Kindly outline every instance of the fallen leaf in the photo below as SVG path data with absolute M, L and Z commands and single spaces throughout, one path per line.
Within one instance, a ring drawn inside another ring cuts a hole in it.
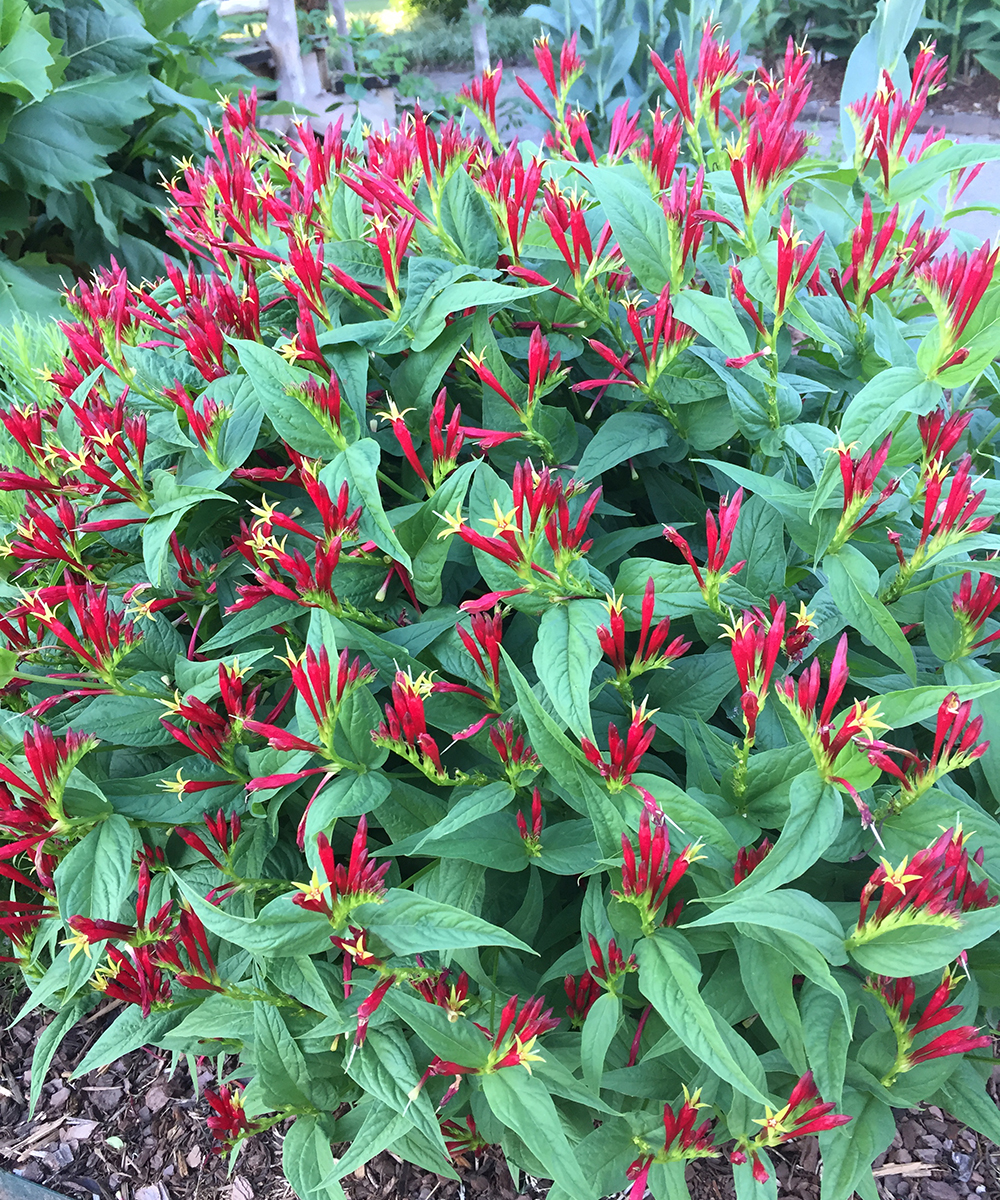
M 229 1194 L 230 1200 L 254 1200 L 254 1192 L 252 1186 L 246 1178 L 239 1176 L 235 1176 L 232 1181 Z

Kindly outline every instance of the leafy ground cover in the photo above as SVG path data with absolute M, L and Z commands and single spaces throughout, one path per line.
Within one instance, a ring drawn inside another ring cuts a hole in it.
M 172 185 L 171 235 L 202 264 L 144 284 L 116 267 L 73 290 L 65 356 L 44 373 L 10 369 L 6 489 L 27 498 L 7 537 L 0 874 L 10 883 L 0 919 L 32 995 L 17 1015 L 55 1011 L 34 1051 L 28 1105 L 35 1103 L 61 1039 L 108 998 L 123 1005 L 72 1070 L 90 1073 L 144 1044 L 214 1070 L 209 1128 L 233 1149 L 281 1126 L 284 1173 L 301 1198 L 341 1197 L 341 1182 L 383 1149 L 435 1175 L 488 1146 L 560 1196 L 684 1196 L 689 1162 L 725 1170 L 741 1198 L 774 1198 L 784 1150 L 818 1134 L 824 1200 L 878 1194 L 870 1164 L 893 1144 L 896 1110 L 926 1102 L 994 1138 L 1000 1123 L 987 1090 L 997 994 L 998 858 L 995 549 L 998 252 L 948 232 L 975 165 L 998 150 L 909 137 L 946 67 L 927 49 L 901 91 L 888 75 L 853 109 L 854 151 L 846 166 L 815 160 L 795 121 L 809 95 L 809 56 L 790 47 L 779 72 L 742 80 L 735 55 L 706 29 L 697 63 L 651 61 L 665 101 L 646 131 L 624 106 L 599 147 L 566 94 L 587 69 L 573 45 L 536 47 L 550 129 L 542 158 L 501 143 L 493 117 L 497 73 L 465 89 L 486 137 L 429 127 L 418 111 L 395 133 L 301 127 L 278 145 L 257 131 L 252 97 L 227 104 L 207 162 L 187 165 Z

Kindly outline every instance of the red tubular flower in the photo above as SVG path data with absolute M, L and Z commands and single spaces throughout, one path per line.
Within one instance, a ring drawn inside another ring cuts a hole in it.
M 8 619 L 24 614 L 34 618 L 54 635 L 80 662 L 89 667 L 105 681 L 113 682 L 115 668 L 120 661 L 143 637 L 133 622 L 126 620 L 122 612 L 111 607 L 109 587 L 96 588 L 94 584 L 68 582 L 60 586 L 41 588 L 25 595 L 24 601 L 6 614 Z M 65 623 L 55 616 L 56 610 L 64 601 L 68 603 L 80 632 L 79 636 Z
M 206 933 L 200 919 L 186 906 L 181 912 L 178 925 L 171 933 L 169 939 L 158 941 L 154 951 L 155 963 L 172 971 L 178 983 L 189 989 L 220 993 L 224 990 L 208 945 Z M 180 948 L 184 949 L 188 962 L 184 962 L 179 953 Z
M 958 982 L 950 968 L 945 968 L 941 983 L 934 989 L 923 1010 L 911 1026 L 910 1017 L 915 998 L 914 979 L 877 977 L 867 979 L 865 986 L 881 1003 L 887 1015 L 897 1043 L 896 1059 L 882 1080 L 883 1086 L 892 1086 L 898 1076 L 932 1059 L 990 1047 L 993 1041 L 989 1036 L 981 1035 L 975 1026 L 961 1026 L 945 1031 L 914 1050 L 913 1044 L 919 1034 L 954 1020 L 964 1011 L 962 1005 L 948 1005 L 947 1001 Z
M 952 607 L 962 630 L 962 653 L 967 654 L 1000 638 L 1000 631 L 975 642 L 975 637 L 1000 603 L 1000 578 L 986 573 L 979 573 L 978 582 L 973 591 L 973 577 L 971 572 L 966 572 L 962 578 L 958 592 L 953 594 Z
M 751 319 L 756 329 L 761 336 L 766 339 L 770 339 L 770 334 L 763 322 L 758 304 L 749 297 L 740 268 L 736 266 L 730 266 L 730 277 L 733 296 Z
M 72 946 L 69 959 L 72 960 L 81 949 L 89 959 L 89 946 L 96 943 L 113 939 L 126 941 L 134 937 L 136 930 L 133 926 L 113 921 L 87 918 L 81 915 L 74 915 L 67 918 L 67 923 L 75 935 L 61 944 Z
M 688 132 L 693 135 L 695 131 L 695 123 L 691 100 L 689 79 L 683 50 L 679 48 L 674 53 L 674 71 L 672 72 L 655 51 L 651 52 L 650 58 L 653 66 L 662 83 L 678 108 L 681 117 Z
M 629 786 L 633 774 L 639 769 L 642 757 L 651 744 L 656 732 L 656 725 L 645 726 L 657 710 L 645 710 L 645 701 L 637 709 L 634 703 L 631 707 L 632 719 L 624 740 L 613 723 L 608 725 L 609 761 L 605 760 L 594 743 L 585 737 L 581 739 L 581 745 L 588 762 L 598 770 L 612 792 L 620 791 Z
M 536 157 L 526 163 L 515 139 L 507 149 L 497 154 L 475 182 L 477 187 L 485 197 L 506 232 L 512 257 L 515 264 L 519 262 L 522 244 L 542 180 L 543 160 Z M 542 280 L 544 286 L 549 282 Z
M 242 1096 L 242 1089 L 236 1090 L 222 1085 L 217 1092 L 205 1088 L 205 1096 L 213 1112 L 206 1122 L 213 1135 L 222 1145 L 216 1149 L 219 1154 L 223 1148 L 229 1148 L 245 1138 L 251 1136 L 262 1128 L 260 1124 L 249 1120 L 244 1110 Z
M 775 105 L 760 103 L 752 84 L 748 89 L 743 108 L 743 117 L 748 118 L 746 134 L 735 144 L 727 145 L 731 173 L 743 206 L 748 230 L 770 194 L 783 182 L 787 173 L 806 154 L 806 134 L 796 127 L 784 100 Z
M 755 1180 L 762 1183 L 768 1180 L 769 1174 L 760 1157 L 759 1150 L 779 1146 L 796 1138 L 810 1135 L 836 1128 L 849 1122 L 852 1118 L 845 1114 L 834 1114 L 835 1103 L 822 1102 L 810 1071 L 801 1077 L 794 1087 L 786 1105 L 775 1113 L 769 1107 L 765 1109 L 765 1118 L 755 1120 L 762 1128 L 753 1139 L 743 1136 L 738 1139 L 737 1146 L 730 1154 L 729 1161 L 735 1164 L 752 1163 L 752 1173 Z
M 954 928 L 961 928 L 961 914 L 995 906 L 999 897 L 989 895 L 988 881 L 974 883 L 970 870 L 970 856 L 965 848 L 967 837 L 958 826 L 945 831 L 933 845 L 917 852 L 910 863 L 905 859 L 896 869 L 883 859 L 861 891 L 857 930 L 849 941 L 850 945 L 860 945 L 888 929 L 913 925 L 933 925 Z M 881 894 L 874 913 L 869 915 L 870 903 L 881 889 Z M 980 866 L 984 856 L 982 847 L 971 860 Z
M 972 700 L 960 704 L 957 693 L 951 692 L 942 702 L 938 709 L 934 745 L 930 758 L 926 760 L 913 751 L 899 749 L 882 742 L 873 742 L 868 752 L 869 761 L 895 778 L 901 786 L 900 808 L 906 806 L 935 785 L 937 781 L 952 771 L 964 769 L 984 754 L 990 745 L 989 741 L 979 742 L 983 727 L 982 715 L 971 720 Z M 891 752 L 901 755 L 900 765 L 891 756 Z
M 582 1028 L 587 1015 L 600 993 L 600 989 L 593 977 L 587 971 L 578 979 L 571 974 L 566 975 L 564 981 L 564 989 L 568 1002 L 566 1013 L 574 1029 Z
M 643 1155 L 630 1165 L 627 1171 L 627 1177 L 633 1184 L 629 1194 L 629 1200 L 642 1200 L 646 1193 L 649 1170 L 654 1163 L 671 1163 L 718 1157 L 718 1151 L 714 1148 L 712 1131 L 715 1121 L 708 1119 L 696 1128 L 698 1110 L 706 1106 L 699 1103 L 701 1089 L 690 1095 L 685 1087 L 683 1103 L 677 1107 L 676 1113 L 669 1104 L 664 1104 L 663 1117 L 665 1140 L 663 1148 Z
M 592 933 L 588 937 L 590 954 L 593 964 L 589 970 L 589 974 L 604 984 L 608 990 L 615 994 L 618 980 L 625 974 L 634 973 L 638 969 L 635 955 L 630 955 L 626 961 L 614 938 L 609 941 L 606 954 L 597 939 Z
M 424 710 L 424 697 L 431 694 L 435 686 L 428 675 L 421 674 L 415 679 L 407 672 L 397 670 L 391 689 L 391 701 L 385 705 L 384 718 L 371 734 L 374 743 L 392 750 L 415 765 L 431 780 L 438 783 L 452 782 L 441 762 L 440 750 L 433 736 L 428 732 Z
M 389 860 L 377 866 L 368 856 L 366 816 L 359 817 L 348 865 L 337 864 L 326 835 L 321 832 L 317 835 L 317 849 L 326 880 L 322 882 L 317 871 L 313 870 L 311 883 L 295 885 L 303 890 L 293 895 L 293 903 L 309 911 L 322 913 L 337 927 L 344 926 L 349 909 L 361 904 L 381 901 L 385 893 L 384 878 L 391 865 Z
M 169 981 L 156 963 L 154 956 L 155 946 L 143 945 L 136 948 L 128 948 L 127 955 L 113 946 L 109 946 L 107 952 L 110 963 L 98 969 L 91 985 L 106 996 L 140 1006 L 144 1018 L 148 1018 L 154 1004 L 168 1004 L 171 999 Z
M 670 631 L 670 617 L 663 617 L 654 627 L 655 589 L 654 579 L 650 576 L 645 587 L 641 610 L 641 625 L 638 645 L 630 663 L 625 653 L 624 597 L 608 596 L 606 603 L 609 615 L 609 626 L 598 626 L 597 635 L 603 651 L 615 668 L 618 684 L 627 684 L 630 679 L 652 669 L 667 668 L 690 648 L 691 643 L 686 641 L 679 635 L 668 643 Z
M 471 1115 L 466 1115 L 464 1126 L 452 1120 L 441 1122 L 441 1130 L 449 1154 L 456 1165 L 468 1167 L 470 1165 L 465 1155 L 469 1153 L 476 1153 L 486 1148 L 489 1144 L 481 1136 Z
M 785 604 L 778 606 L 769 623 L 761 612 L 745 613 L 731 626 L 723 626 L 724 636 L 731 638 L 731 650 L 741 689 L 741 704 L 748 745 L 754 742 L 757 718 L 765 703 L 772 676 L 785 635 Z
M 58 911 L 48 905 L 10 900 L 0 900 L 0 932 L 12 942 L 14 950 L 19 952 L 13 957 L 0 957 L 0 962 L 20 962 L 26 958 L 30 952 L 33 937 L 41 922 L 50 917 L 58 916 Z
M 526 1067 L 530 1074 L 530 1062 L 542 1060 L 532 1053 L 537 1037 L 559 1026 L 559 1019 L 552 1017 L 552 1009 L 544 1009 L 543 998 L 530 997 L 518 1011 L 518 996 L 513 996 L 504 1007 L 485 1070 L 492 1070 L 521 1065 Z
M 899 485 L 898 479 L 891 479 L 881 491 L 875 501 L 869 504 L 878 477 L 887 459 L 892 439 L 891 433 L 883 441 L 877 449 L 868 449 L 856 462 L 851 455 L 851 447 L 840 444 L 836 447 L 843 486 L 843 504 L 842 515 L 828 549 L 830 553 L 840 549 L 853 533 L 875 515 L 880 506 L 895 493 Z
M 946 497 L 942 498 L 943 484 L 947 471 L 942 467 L 929 473 L 925 480 L 924 510 L 921 528 L 916 547 L 907 560 L 899 545 L 899 534 L 889 534 L 896 547 L 901 567 L 883 597 L 888 602 L 898 599 L 904 592 L 911 579 L 936 554 L 967 538 L 986 531 L 996 518 L 975 515 L 986 495 L 985 490 L 973 493 L 971 478 L 972 456 L 966 453 L 958 462 Z
M 847 659 L 848 639 L 845 633 L 839 640 L 831 666 L 826 695 L 818 715 L 821 674 L 820 662 L 815 658 L 799 678 L 798 686 L 790 676 L 777 685 L 777 694 L 790 713 L 809 744 L 821 775 L 832 782 L 841 782 L 834 773 L 837 758 L 854 739 L 861 738 L 871 742 L 873 730 L 885 727 L 879 719 L 879 702 L 869 705 L 869 701 L 855 701 L 837 729 L 834 724 L 834 714 L 849 678 Z
M 487 67 L 478 78 L 467 84 L 463 85 L 457 94 L 458 101 L 470 110 L 482 124 L 493 146 L 499 152 L 503 149 L 498 135 L 496 121 L 496 102 L 499 90 L 502 83 L 503 71 L 502 63 L 495 68 Z
M 918 151 L 907 154 L 907 143 L 925 109 L 928 99 L 944 86 L 947 58 L 934 58 L 935 44 L 922 45 L 914 66 L 909 98 L 899 91 L 886 70 L 882 71 L 877 89 L 871 97 L 867 95 L 849 106 L 848 111 L 856 132 L 855 167 L 861 174 L 874 156 L 880 164 L 882 192 L 888 192 L 893 176 L 909 162 L 916 161 L 935 137 L 928 138 Z
M 489 730 L 489 735 L 492 746 L 506 769 L 508 777 L 516 786 L 523 772 L 536 771 L 539 767 L 539 762 L 530 745 L 526 744 L 523 735 L 515 734 L 512 722 L 497 722 L 492 724 Z
M 958 443 L 972 418 L 972 412 L 957 412 L 949 416 L 944 409 L 939 408 L 927 415 L 922 415 L 917 418 L 918 429 L 923 445 L 923 459 L 921 465 L 921 477 L 940 470 L 944 461 Z
M 739 849 L 733 871 L 734 885 L 740 885 L 772 850 L 774 845 L 765 837 L 758 847 L 744 846 Z
M 786 206 L 781 217 L 777 242 L 777 281 L 775 311 L 777 317 L 781 316 L 812 269 L 825 235 L 822 231 L 808 246 L 803 246 L 800 233 L 792 228 L 792 216 L 790 207 Z
M 530 830 L 526 818 L 520 809 L 516 815 L 518 830 L 526 851 L 529 857 L 538 857 L 541 852 L 541 837 L 543 826 L 543 808 L 540 790 L 535 786 L 532 794 L 531 817 Z
M 652 825 L 648 810 L 644 806 L 640 819 L 638 838 L 639 856 L 637 862 L 635 850 L 626 834 L 622 833 L 622 849 L 624 858 L 621 890 L 611 893 L 621 901 L 632 905 L 638 909 L 645 935 L 650 935 L 658 923 L 670 926 L 677 924 L 684 902 L 680 900 L 660 922 L 656 922 L 657 914 L 674 888 L 684 876 L 692 862 L 696 861 L 700 843 L 689 844 L 670 862 L 670 841 L 665 822 L 658 820 Z
M 456 1021 L 463 1013 L 463 1009 L 469 1002 L 468 991 L 469 979 L 467 973 L 462 971 L 456 980 L 452 981 L 450 969 L 446 968 L 436 975 L 421 979 L 411 979 L 411 984 L 427 1002 L 447 1011 L 450 1021 Z M 417 955 L 418 966 L 423 966 L 423 960 Z
M 490 692 L 496 707 L 499 703 L 500 689 L 499 668 L 503 611 L 498 604 L 491 615 L 480 612 L 470 614 L 471 635 L 461 624 L 456 625 L 456 630 L 466 650 L 474 662 Z M 485 652 L 488 663 L 482 658 Z
M 396 981 L 396 974 L 389 974 L 375 985 L 369 994 L 360 1004 L 357 1011 L 357 1025 L 354 1042 L 355 1048 L 360 1047 L 366 1039 L 367 1029 L 372 1016 L 381 1004 L 386 994 Z
M 916 278 L 939 322 L 940 346 L 937 369 L 942 370 L 951 365 L 963 333 L 993 278 L 995 268 L 1000 252 L 1000 247 L 993 249 L 991 242 L 985 242 L 972 256 L 955 251 L 928 265 L 916 274 Z
M 706 513 L 706 539 L 708 550 L 704 573 L 695 561 L 687 540 L 672 526 L 664 526 L 664 536 L 679 550 L 692 571 L 709 608 L 716 613 L 723 612 L 718 595 L 722 582 L 740 573 L 746 561 L 741 561 L 724 571 L 726 561 L 730 552 L 743 498 L 743 489 L 739 488 L 731 499 L 728 495 L 721 497 L 718 512 L 718 521 L 710 509 Z
M 675 116 L 668 124 L 658 102 L 657 107 L 653 114 L 653 131 L 651 139 L 640 145 L 633 154 L 651 182 L 661 191 L 665 191 L 671 183 L 679 152 L 683 126 L 681 116 Z

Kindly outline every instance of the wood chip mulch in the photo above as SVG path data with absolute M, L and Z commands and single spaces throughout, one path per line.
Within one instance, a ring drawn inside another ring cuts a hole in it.
M 33 1044 L 51 1014 L 35 1012 L 13 1028 L 6 1028 L 22 998 L 0 996 L 0 1168 L 80 1200 L 295 1200 L 280 1170 L 282 1130 L 280 1126 L 248 1141 L 231 1174 L 216 1153 L 206 1124 L 207 1104 L 196 1094 L 185 1064 L 170 1074 L 170 1055 L 144 1048 L 72 1082 L 69 1075 L 117 1011 L 106 1005 L 70 1032 L 55 1055 L 34 1116 L 27 1116 Z M 1000 1200 L 1000 1150 L 934 1107 L 899 1112 L 897 1137 L 876 1168 L 881 1200 L 960 1200 L 971 1195 Z M 499 1154 L 487 1154 L 459 1164 L 460 1182 L 441 1178 L 399 1161 L 386 1152 L 343 1182 L 349 1200 L 542 1200 L 545 1181 L 511 1177 Z M 774 1156 L 781 1200 L 819 1200 L 819 1152 L 814 1138 Z M 689 1170 L 694 1200 L 734 1200 L 730 1170 L 722 1161 L 700 1161 Z M 211 1066 L 206 1062 L 198 1085 L 213 1084 Z

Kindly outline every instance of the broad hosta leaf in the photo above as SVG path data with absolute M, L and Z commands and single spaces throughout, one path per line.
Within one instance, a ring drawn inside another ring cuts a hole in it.
M 66 193 L 83 182 L 91 182 L 108 173 L 107 157 L 122 146 L 127 139 L 126 126 L 151 112 L 144 76 L 135 73 L 106 78 L 85 78 L 64 83 L 40 101 L 28 104 L 10 119 L 4 140 L 0 144 L 0 181 L 17 190 L 22 189 L 34 195 L 44 195 L 48 189 Z

